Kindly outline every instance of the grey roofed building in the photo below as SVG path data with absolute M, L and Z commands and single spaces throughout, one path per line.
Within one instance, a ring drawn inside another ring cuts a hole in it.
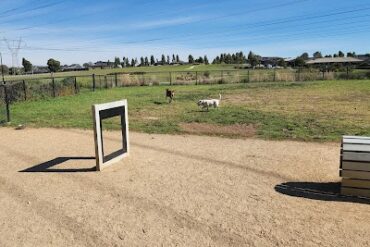
M 357 58 L 351 57 L 328 57 L 326 58 L 320 58 L 312 60 L 306 62 L 306 64 L 310 65 L 321 64 L 326 64 L 339 63 L 343 63 L 347 64 L 352 63 L 359 63 L 364 61 L 362 60 Z

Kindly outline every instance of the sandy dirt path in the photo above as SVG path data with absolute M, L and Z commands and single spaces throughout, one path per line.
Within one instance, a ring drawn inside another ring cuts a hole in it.
M 304 143 L 285 141 L 268 141 L 253 139 L 240 140 L 198 136 L 178 136 L 131 133 L 131 154 L 129 158 L 99 173 L 88 169 L 95 165 L 92 135 L 92 131 L 55 129 L 27 129 L 18 131 L 8 128 L 0 128 L 0 246 L 303 246 L 370 246 L 370 205 L 368 201 L 334 196 L 338 188 L 339 143 Z M 116 145 L 119 139 L 117 132 L 108 132 L 105 143 L 107 147 Z M 318 189 L 320 193 L 312 193 L 311 189 Z M 35 172 L 21 172 L 28 169 Z

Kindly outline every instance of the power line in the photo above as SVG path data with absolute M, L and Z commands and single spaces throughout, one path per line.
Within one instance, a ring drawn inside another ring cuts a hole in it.
M 237 30 L 244 28 L 243 32 L 249 29 L 256 29 L 260 27 L 265 27 L 272 26 L 289 23 L 305 21 L 315 19 L 320 19 L 328 17 L 343 15 L 351 13 L 355 13 L 370 10 L 370 7 L 363 7 L 365 8 L 360 8 L 344 11 L 340 11 L 327 14 L 315 15 L 298 16 L 280 19 L 279 19 L 274 22 L 257 22 L 248 24 L 229 26 L 228 29 Z M 124 41 L 120 44 L 131 44 L 146 43 L 150 43 L 156 41 L 164 41 L 182 38 L 182 40 L 187 39 L 193 39 L 194 35 L 188 33 L 186 34 L 182 34 L 178 35 L 168 36 L 164 38 L 152 38 L 144 40 L 138 41 L 132 40 L 134 41 Z M 208 37 L 206 36 L 213 34 L 226 35 L 230 35 L 235 34 L 235 31 L 220 32 L 219 30 L 216 31 L 212 31 L 206 32 L 196 36 L 195 38 L 200 38 L 198 37 L 203 36 Z M 109 38 L 112 38 L 117 35 L 110 35 L 102 38 L 91 39 L 87 42 L 102 40 Z
M 22 14 L 39 10 L 55 6 L 60 4 L 66 1 L 59 1 L 55 3 L 51 3 L 45 4 L 28 9 L 26 9 L 20 12 L 14 14 L 17 15 Z M 8 17 L 14 15 L 11 13 L 20 9 L 22 9 L 22 7 L 17 7 L 19 8 L 14 8 L 1 13 L 0 16 L 0 18 L 3 18 Z

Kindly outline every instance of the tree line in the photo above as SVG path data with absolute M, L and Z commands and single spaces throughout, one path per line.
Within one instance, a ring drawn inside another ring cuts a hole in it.
M 186 62 L 181 60 L 179 55 L 177 54 L 168 55 L 162 54 L 160 59 L 154 57 L 154 55 L 142 57 L 139 59 L 135 58 L 123 57 L 122 60 L 117 56 L 112 63 L 108 59 L 107 66 L 116 68 L 121 67 L 138 67 L 159 65 L 180 64 L 186 63 L 193 64 L 210 64 L 207 55 L 201 56 L 197 58 L 190 54 L 188 57 Z M 259 55 L 251 51 L 246 56 L 242 51 L 234 53 L 222 53 L 213 59 L 212 64 L 250 64 L 251 67 L 255 67 L 261 63 L 262 57 Z M 319 51 L 317 51 L 312 54 L 312 58 L 316 59 L 320 58 L 341 57 L 357 57 L 356 52 L 347 52 L 346 54 L 342 51 L 338 51 L 337 53 L 324 55 Z M 61 67 L 60 62 L 52 58 L 47 61 L 47 67 L 50 72 L 55 72 L 60 71 Z M 306 52 L 292 60 L 297 67 L 304 66 L 306 61 L 310 59 L 310 55 Z M 33 71 L 33 66 L 31 62 L 25 58 L 22 58 L 22 64 L 24 73 L 29 73 Z M 17 68 L 9 68 L 5 65 L 2 66 L 0 73 L 4 72 L 4 74 L 17 74 Z M 283 67 L 286 67 L 286 61 L 282 58 L 276 58 L 276 65 Z M 92 66 L 94 64 L 90 63 L 84 63 L 83 66 L 87 68 Z M 370 58 L 370 54 L 367 54 Z
M 133 67 L 140 66 L 138 67 L 148 66 L 161 65 L 180 64 L 187 63 L 181 60 L 179 55 L 172 54 L 172 56 L 168 55 L 162 54 L 160 58 L 161 59 L 155 58 L 153 54 L 149 57 L 140 57 L 140 59 L 135 58 L 123 57 L 122 60 L 118 57 L 115 57 L 114 61 L 113 63 L 108 60 L 107 64 L 109 68 L 110 67 Z M 198 63 L 203 64 L 209 64 L 209 61 L 207 56 L 206 55 L 202 57 L 196 58 L 195 58 L 191 55 L 188 56 L 188 60 L 187 62 L 191 64 Z M 89 67 L 92 65 L 88 63 L 84 63 L 83 66 L 85 67 Z

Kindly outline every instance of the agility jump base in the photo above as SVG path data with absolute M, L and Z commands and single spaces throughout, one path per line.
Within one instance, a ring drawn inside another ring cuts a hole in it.
M 92 110 L 94 127 L 95 152 L 96 160 L 96 170 L 99 171 L 108 166 L 119 161 L 125 157 L 129 155 L 129 140 L 128 123 L 128 119 L 127 100 L 122 100 L 120 101 L 113 102 L 102 104 L 96 104 L 92 106 Z M 120 121 L 122 137 L 122 145 L 120 149 L 113 152 L 114 153 L 106 154 L 104 151 L 104 147 L 102 127 L 102 120 L 110 118 L 116 117 L 118 116 L 120 117 Z

